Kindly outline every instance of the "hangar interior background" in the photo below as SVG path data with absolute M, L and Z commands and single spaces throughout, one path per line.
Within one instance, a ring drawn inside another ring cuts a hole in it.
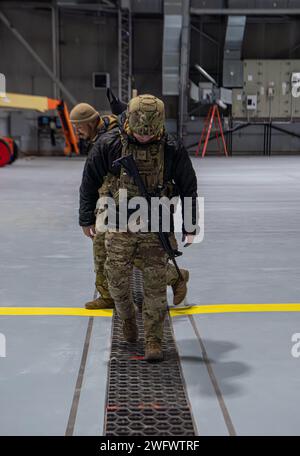
M 208 107 L 203 102 L 197 103 L 190 96 L 191 83 L 198 84 L 208 82 L 195 68 L 196 63 L 204 68 L 216 81 L 219 85 L 233 90 L 234 100 L 236 87 L 244 88 L 243 64 L 249 60 L 263 64 L 269 61 L 295 62 L 292 72 L 300 73 L 300 54 L 299 1 L 279 0 L 275 1 L 199 0 L 171 1 L 155 0 L 89 1 L 60 0 L 52 2 L 46 1 L 1 1 L 0 39 L 1 43 L 1 67 L 7 81 L 7 91 L 55 98 L 63 97 L 71 108 L 75 101 L 85 101 L 94 105 L 102 112 L 110 110 L 104 88 L 93 88 L 93 73 L 108 73 L 112 90 L 126 101 L 134 88 L 140 93 L 149 92 L 163 97 L 166 105 L 168 131 L 179 133 L 192 152 L 200 136 Z M 62 150 L 61 140 L 56 146 L 49 146 L 49 139 L 42 134 L 38 139 L 37 114 L 31 111 L 23 112 L 18 115 L 0 108 L 0 128 L 3 135 L 10 135 L 19 142 L 22 151 L 29 154 L 59 154 Z M 234 134 L 233 153 L 262 153 L 264 134 L 262 126 L 253 125 Z M 275 139 L 272 143 L 272 153 L 298 152 L 298 137 L 274 130 Z M 284 117 L 275 111 L 262 121 L 285 123 L 281 128 L 299 134 L 297 115 L 290 109 Z M 44 71 L 37 59 L 42 59 L 73 97 L 71 101 Z M 274 92 L 269 97 L 276 101 L 280 95 L 282 82 L 288 84 L 291 78 L 290 74 L 274 82 L 272 75 L 264 84 L 275 83 Z M 223 113 L 225 130 L 233 127 L 229 114 L 237 110 L 230 106 Z M 216 141 L 212 141 L 208 151 L 216 152 L 217 148 Z M 24 40 L 29 45 L 35 56 L 24 47 Z M 248 110 L 243 116 L 245 121 L 249 113 L 253 118 L 253 111 Z M 235 75 L 230 80 L 232 69 Z

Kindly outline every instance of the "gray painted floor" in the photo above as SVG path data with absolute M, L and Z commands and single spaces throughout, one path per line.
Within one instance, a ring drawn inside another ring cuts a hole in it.
M 205 236 L 203 243 L 186 248 L 180 263 L 191 271 L 188 300 L 192 304 L 239 303 L 275 303 L 300 302 L 300 227 L 300 157 L 242 157 L 229 159 L 208 157 L 203 160 L 193 159 L 198 177 L 200 196 L 205 196 Z M 300 358 L 293 358 L 291 336 L 300 331 L 300 314 L 284 312 L 270 313 L 198 315 L 193 317 L 177 317 L 173 319 L 174 329 L 187 389 L 199 435 L 253 435 L 300 434 Z M 19 160 L 13 165 L 0 169 L 0 252 L 0 306 L 57 307 L 80 307 L 93 296 L 94 283 L 91 242 L 83 236 L 77 223 L 78 187 L 84 162 L 79 159 L 39 158 L 31 160 Z M 67 427 L 88 325 L 88 318 L 73 317 L 1 316 L 0 331 L 6 338 L 7 357 L 0 359 L 0 435 L 64 435 Z M 85 371 L 74 428 L 74 435 L 102 435 L 107 368 L 110 346 L 110 318 L 95 318 L 93 324 Z

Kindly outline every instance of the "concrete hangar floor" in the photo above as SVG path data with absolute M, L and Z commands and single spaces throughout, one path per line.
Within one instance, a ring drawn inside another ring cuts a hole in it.
M 198 177 L 200 195 L 205 197 L 205 236 L 203 242 L 187 249 L 179 263 L 190 270 L 188 304 L 197 306 L 197 313 L 171 316 L 172 328 L 176 344 L 170 348 L 178 352 L 183 387 L 193 422 L 194 435 L 299 435 L 300 363 L 298 342 L 300 337 L 300 228 L 300 169 L 298 156 L 274 157 L 193 158 Z M 97 317 L 67 314 L 68 309 L 82 310 L 83 304 L 94 295 L 94 280 L 91 243 L 82 234 L 77 224 L 78 188 L 84 163 L 82 159 L 37 158 L 30 160 L 22 159 L 0 170 L 1 201 L 0 248 L 1 253 L 0 298 L 1 367 L 0 372 L 0 435 L 103 435 L 105 431 L 106 401 L 108 370 L 111 364 L 111 316 Z M 176 427 L 181 418 L 174 415 L 174 411 L 159 410 Z M 137 413 L 120 414 L 119 421 L 139 418 Z M 153 416 L 148 418 L 148 436 L 153 432 Z M 166 384 L 172 386 L 172 377 L 166 375 Z M 163 361 L 159 368 L 161 373 L 166 368 Z M 144 363 L 138 356 L 135 363 Z M 147 377 L 140 381 L 147 385 Z M 137 377 L 136 390 L 140 387 Z

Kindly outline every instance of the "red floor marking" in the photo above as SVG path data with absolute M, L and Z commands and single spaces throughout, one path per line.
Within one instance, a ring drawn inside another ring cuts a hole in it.
M 115 411 L 119 409 L 119 406 L 107 406 L 107 411 Z

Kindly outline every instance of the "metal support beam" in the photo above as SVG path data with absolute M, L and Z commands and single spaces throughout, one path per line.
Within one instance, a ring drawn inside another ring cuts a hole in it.
M 191 15 L 246 15 L 244 16 L 253 15 L 257 16 L 270 15 L 300 15 L 300 8 L 269 8 L 265 9 L 259 8 L 255 9 L 239 8 L 241 9 L 219 8 L 215 8 L 217 9 L 211 8 L 191 8 L 190 11 Z
M 34 50 L 24 37 L 21 34 L 10 22 L 6 16 L 0 10 L 0 19 L 8 28 L 31 55 L 40 65 L 53 82 L 56 84 L 69 100 L 72 104 L 76 104 L 78 102 L 75 98 L 68 90 L 64 85 L 48 66 Z
M 53 6 L 52 5 L 51 1 L 44 2 L 38 1 L 30 1 L 26 2 L 22 1 L 7 1 L 3 0 L 5 1 L 1 1 L 1 7 L 6 8 L 4 9 L 12 8 L 10 9 L 21 8 L 46 8 L 50 8 Z
M 182 24 L 182 0 L 164 0 L 164 18 L 163 41 L 162 68 L 162 94 L 167 96 L 174 95 L 178 97 L 180 93 L 180 56 L 181 46 Z
M 111 0 L 102 0 L 104 4 L 105 5 L 111 8 L 115 8 L 116 7 L 116 3 Z
M 71 3 L 62 1 L 58 1 L 57 4 L 60 8 L 65 9 L 83 11 L 92 11 L 99 12 L 116 14 L 118 10 L 116 6 L 116 5 L 105 3 L 79 3 L 75 2 Z
M 215 39 L 205 32 L 197 27 L 193 24 L 191 24 L 191 29 L 195 31 L 201 35 L 202 36 L 206 38 L 214 44 L 220 47 L 220 43 Z
M 1 6 L 5 9 L 52 9 L 53 5 L 57 6 L 59 9 L 68 10 L 73 10 L 81 12 L 88 11 L 102 12 L 105 13 L 117 14 L 118 11 L 117 4 L 111 1 L 107 0 L 103 0 L 103 3 L 88 3 L 68 2 L 56 0 L 50 1 L 41 2 L 37 1 L 10 1 L 1 1 Z
M 51 9 L 52 31 L 52 47 L 53 69 L 53 73 L 56 78 L 60 79 L 60 57 L 59 53 L 60 49 L 59 44 L 59 12 L 58 7 L 54 4 Z M 53 97 L 56 99 L 60 98 L 60 91 L 55 81 L 53 83 Z
M 130 100 L 132 87 L 132 27 L 131 4 L 131 0 L 123 0 L 119 9 L 118 16 L 118 49 L 119 57 L 118 61 L 119 71 L 119 99 L 126 103 Z
M 223 86 L 230 88 L 243 86 L 243 73 L 242 48 L 246 24 L 246 16 L 228 16 L 223 55 Z
M 189 74 L 190 41 L 190 0 L 184 0 L 182 3 L 182 28 L 181 43 L 180 66 L 180 84 L 179 107 L 178 130 L 178 135 L 182 140 L 184 133 L 184 123 L 187 119 L 188 113 L 188 96 Z

